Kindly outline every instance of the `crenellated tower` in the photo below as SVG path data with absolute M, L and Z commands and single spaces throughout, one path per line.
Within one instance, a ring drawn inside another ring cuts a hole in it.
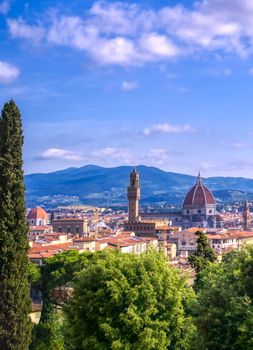
M 128 187 L 128 197 L 129 205 L 128 216 L 129 222 L 133 223 L 138 222 L 140 221 L 139 212 L 140 189 L 140 184 L 139 175 L 136 170 L 136 168 L 134 168 L 132 172 L 130 174 L 130 184 Z
M 247 196 L 246 196 L 244 205 L 243 222 L 243 227 L 244 231 L 249 231 L 250 229 L 250 223 L 251 219 L 249 205 Z

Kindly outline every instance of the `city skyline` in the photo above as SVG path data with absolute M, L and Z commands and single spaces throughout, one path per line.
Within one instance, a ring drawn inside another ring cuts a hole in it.
M 45 1 L 35 4 L 31 0 L 23 4 L 16 0 L 0 2 L 0 25 L 1 29 L 0 52 L 0 105 L 12 97 L 20 107 L 24 120 L 25 142 L 25 173 L 46 172 L 76 166 L 91 164 L 107 166 L 142 164 L 155 166 L 168 171 L 195 175 L 200 170 L 204 177 L 213 176 L 240 176 L 253 178 L 253 163 L 251 156 L 253 149 L 253 120 L 251 116 L 251 94 L 253 83 L 253 4 L 248 0 L 239 1 L 234 0 L 180 1 L 157 1 L 155 5 L 150 1 L 130 1 L 126 2 L 106 1 L 76 1 L 72 4 L 67 4 L 63 1 Z

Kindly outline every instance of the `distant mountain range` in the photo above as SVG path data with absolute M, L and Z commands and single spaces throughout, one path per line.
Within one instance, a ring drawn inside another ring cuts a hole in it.
M 87 165 L 80 168 L 70 168 L 45 174 L 41 173 L 25 175 L 27 206 L 44 205 L 49 206 L 61 205 L 82 204 L 102 206 L 119 205 L 127 205 L 126 189 L 129 181 L 129 174 L 133 168 L 128 166 L 123 166 L 112 168 L 108 168 L 92 165 Z M 140 173 L 141 189 L 141 200 L 143 204 L 165 203 L 176 204 L 180 204 L 186 193 L 195 183 L 196 177 L 187 175 L 164 171 L 157 168 L 140 165 L 136 169 Z M 224 202 L 243 200 L 245 192 L 249 193 L 250 200 L 253 196 L 253 179 L 226 177 L 212 177 L 204 179 L 204 182 L 213 193 L 217 201 Z

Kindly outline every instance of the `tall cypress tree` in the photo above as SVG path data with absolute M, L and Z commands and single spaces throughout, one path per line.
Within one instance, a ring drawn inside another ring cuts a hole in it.
M 27 350 L 30 342 L 31 332 L 31 322 L 29 316 L 31 305 L 27 273 L 28 260 L 27 256 L 28 248 L 28 228 L 25 216 L 25 210 L 22 151 L 23 141 L 23 136 L 21 116 L 20 112 L 12 99 L 10 102 L 5 104 L 3 108 L 0 120 L 0 350 Z

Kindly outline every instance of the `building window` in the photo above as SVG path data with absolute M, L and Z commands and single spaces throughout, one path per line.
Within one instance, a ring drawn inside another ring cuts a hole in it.
M 71 230 L 69 225 L 67 228 L 67 233 L 71 233 Z
M 62 233 L 62 227 L 58 227 L 58 232 L 61 233 Z
M 181 245 L 184 246 L 186 245 L 186 241 L 184 240 L 182 240 Z
M 78 234 L 80 233 L 79 226 L 76 226 L 76 227 L 75 231 L 77 235 Z
M 198 210 L 198 213 L 201 214 L 201 210 Z

